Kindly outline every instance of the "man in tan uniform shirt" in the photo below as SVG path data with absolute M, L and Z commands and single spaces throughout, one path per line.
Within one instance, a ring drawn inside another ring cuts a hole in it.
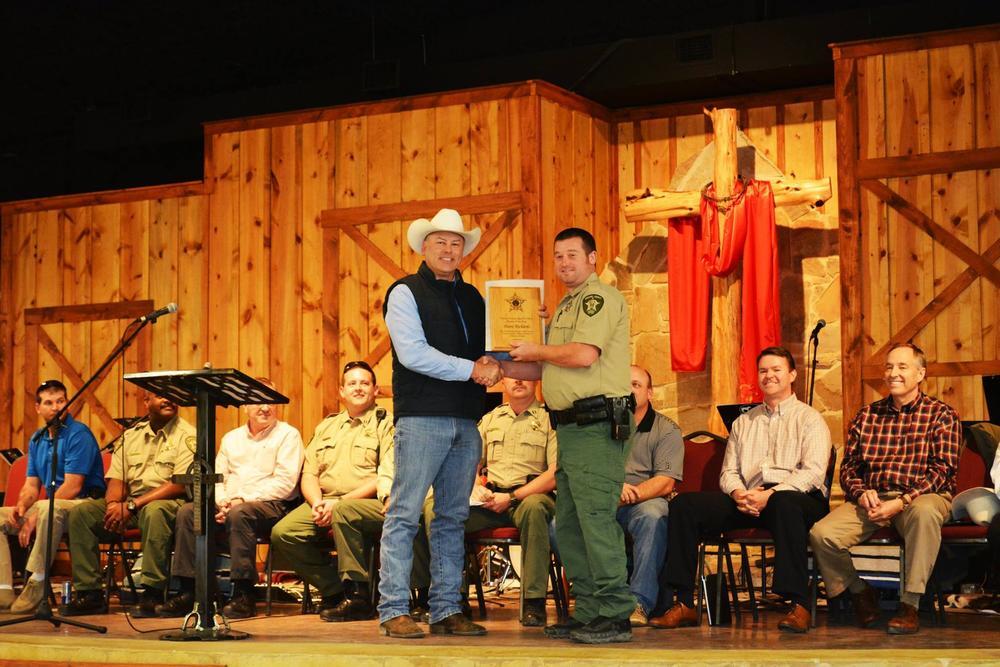
M 376 497 L 378 461 L 390 450 L 393 438 L 393 419 L 383 408 L 376 407 L 377 386 L 374 371 L 364 361 L 353 361 L 345 366 L 340 394 L 346 409 L 324 419 L 318 426 L 306 450 L 301 479 L 301 491 L 305 502 L 276 524 L 271 533 L 272 548 L 309 584 L 317 588 L 322 596 L 320 615 L 325 620 L 335 620 L 331 615 L 343 598 L 343 585 L 329 554 L 336 547 L 331 534 L 332 513 L 337 504 L 344 500 Z
M 107 476 L 107 490 L 104 498 L 84 501 L 70 510 L 68 520 L 75 598 L 60 608 L 60 613 L 69 616 L 107 612 L 101 589 L 99 543 L 109 541 L 129 527 L 138 526 L 141 533 L 143 595 L 132 613 L 137 617 L 154 617 L 156 604 L 162 602 L 169 577 L 168 562 L 172 546 L 175 517 L 184 501 L 185 486 L 171 482 L 172 475 L 186 473 L 192 461 L 196 447 L 195 428 L 179 416 L 177 405 L 167 399 L 146 392 L 144 399 L 149 421 L 141 423 L 124 432 L 121 444 L 115 449 Z

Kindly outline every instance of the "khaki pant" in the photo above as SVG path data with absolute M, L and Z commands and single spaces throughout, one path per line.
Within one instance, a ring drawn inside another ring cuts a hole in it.
M 867 539 L 878 529 L 886 525 L 869 520 L 865 509 L 853 502 L 846 502 L 814 525 L 810 533 L 810 543 L 825 582 L 828 596 L 832 598 L 842 593 L 857 577 L 849 549 Z M 923 594 L 938 555 L 941 539 L 941 527 L 950 516 L 951 496 L 930 493 L 918 496 L 907 509 L 894 517 L 890 522 L 904 540 L 905 567 L 902 573 L 902 592 Z M 895 493 L 879 497 L 885 500 L 896 498 Z
M 343 589 L 331 551 L 336 547 L 329 527 L 320 527 L 315 524 L 312 517 L 312 509 L 308 503 L 302 503 L 278 522 L 271 531 L 271 548 L 275 549 L 282 562 L 290 565 L 305 582 L 319 590 L 322 597 L 329 597 L 341 593 Z
M 43 573 L 46 566 L 44 554 L 47 540 L 48 499 L 36 501 L 26 512 L 26 516 L 37 513 L 37 520 L 34 537 L 34 542 L 27 561 L 26 570 L 32 573 Z M 23 518 L 16 528 L 11 528 L 8 523 L 13 507 L 1 507 L 0 512 L 0 585 L 12 586 L 12 563 L 7 534 L 16 535 L 23 522 Z M 63 535 L 69 510 L 83 499 L 56 499 L 53 517 L 53 542 L 49 562 L 53 561 L 55 552 Z

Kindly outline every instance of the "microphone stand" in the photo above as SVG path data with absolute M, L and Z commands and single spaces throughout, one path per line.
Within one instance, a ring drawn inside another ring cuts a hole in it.
M 128 348 L 136 337 L 147 324 L 156 322 L 157 317 L 134 320 L 126 329 L 125 334 L 94 374 L 90 377 L 45 426 L 52 436 L 53 442 L 49 483 L 47 487 L 48 499 L 48 518 L 45 553 L 44 596 L 36 611 L 31 615 L 0 621 L 0 627 L 38 620 L 47 621 L 57 628 L 63 623 L 103 634 L 107 632 L 107 627 L 90 624 L 54 614 L 50 601 L 52 597 L 51 580 L 54 522 L 56 483 L 58 467 L 59 435 L 63 426 L 62 420 L 72 406 L 87 390 Z
M 819 336 L 817 331 L 810 338 L 807 344 L 807 354 L 809 351 L 810 346 L 812 346 L 811 351 L 812 355 L 808 394 L 808 405 L 812 406 L 813 402 L 816 371 L 818 360 L 818 356 Z

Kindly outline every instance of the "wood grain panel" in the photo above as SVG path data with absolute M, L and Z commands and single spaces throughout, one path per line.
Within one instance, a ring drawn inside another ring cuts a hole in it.
M 150 203 L 149 260 L 149 296 L 159 309 L 169 303 L 178 301 L 178 245 L 179 203 L 177 199 L 162 199 Z M 157 370 L 174 370 L 178 368 L 178 344 L 179 318 L 171 316 L 159 320 L 151 326 L 153 347 L 153 368 Z
M 1000 146 L 1000 42 L 976 43 L 974 53 L 976 72 L 976 147 L 981 148 Z M 1000 169 L 989 169 L 977 173 L 977 187 L 978 229 L 981 249 L 990 247 L 1000 236 Z M 982 311 L 981 315 L 983 359 L 1000 359 L 1000 288 L 989 281 L 981 281 Z
M 120 275 L 119 249 L 121 244 L 120 239 L 120 203 L 93 207 L 91 219 L 92 267 L 93 276 L 91 298 L 94 303 L 120 301 L 119 283 Z M 91 322 L 90 354 L 95 370 L 117 343 L 126 323 L 116 320 Z M 123 372 L 123 363 L 120 357 L 110 371 L 105 380 L 98 385 L 94 393 L 97 400 L 107 408 L 114 417 L 119 416 L 121 376 Z M 103 420 L 93 419 L 90 426 L 99 443 L 107 443 L 121 431 L 117 428 L 109 430 Z
M 341 367 L 345 361 L 363 358 L 368 349 L 368 334 L 370 314 L 367 308 L 368 275 L 367 268 L 367 254 L 354 242 L 342 240 L 339 246 L 339 310 L 341 314 L 339 337 L 339 356 L 334 360 L 336 367 Z M 367 135 L 367 118 L 355 118 L 334 121 L 337 137 L 336 162 L 336 186 L 334 202 L 337 209 L 367 204 L 368 177 L 366 145 Z

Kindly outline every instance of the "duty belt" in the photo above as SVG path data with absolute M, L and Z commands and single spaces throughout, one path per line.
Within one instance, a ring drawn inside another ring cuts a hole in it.
M 621 397 L 606 397 L 601 395 L 576 400 L 571 408 L 564 410 L 550 410 L 556 425 L 576 424 L 581 426 L 611 420 L 615 403 L 623 404 L 630 409 L 634 409 L 634 399 L 632 395 Z

